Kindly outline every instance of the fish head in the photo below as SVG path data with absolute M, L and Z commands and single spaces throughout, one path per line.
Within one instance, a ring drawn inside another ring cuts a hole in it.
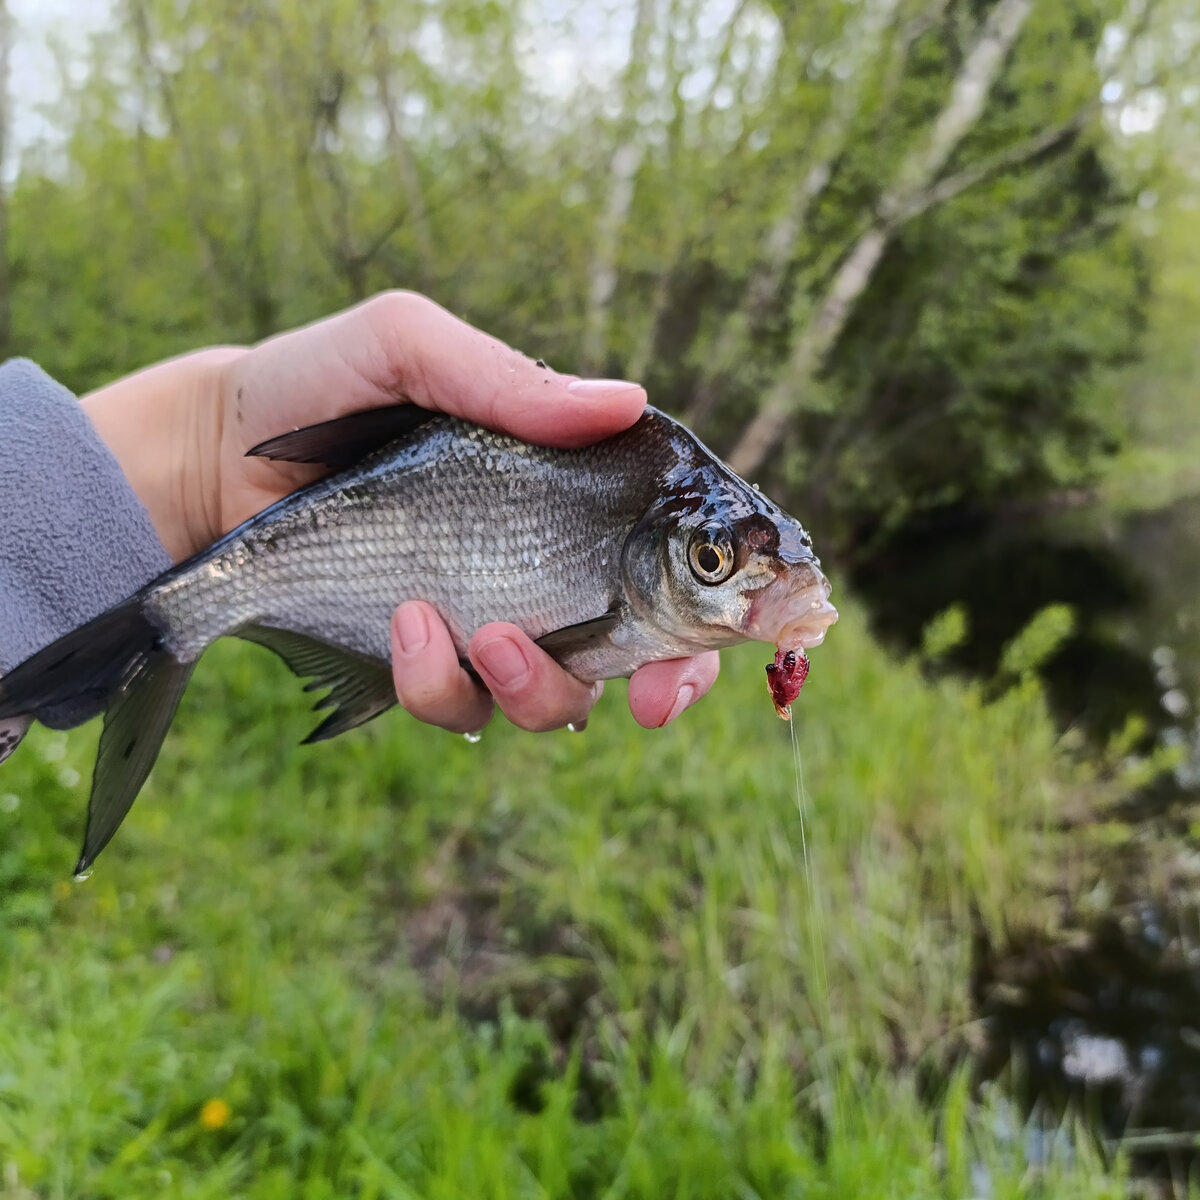
M 622 576 L 627 598 L 639 617 L 689 649 L 717 648 L 745 640 L 761 640 L 791 650 L 818 646 L 838 614 L 829 600 L 831 587 L 814 553 L 811 539 L 801 524 L 715 459 L 674 478 L 627 537 L 622 560 Z

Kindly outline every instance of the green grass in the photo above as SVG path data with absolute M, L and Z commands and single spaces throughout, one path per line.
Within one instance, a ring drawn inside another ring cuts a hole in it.
M 1052 920 L 1051 889 L 1066 873 L 1067 848 L 1052 829 L 1089 783 L 1063 756 L 1036 691 L 1021 686 L 990 706 L 957 682 L 931 683 L 872 644 L 852 607 L 819 653 L 796 711 L 807 785 L 810 879 L 805 877 L 788 730 L 770 711 L 760 646 L 733 653 L 711 698 L 666 732 L 639 731 L 613 684 L 585 734 L 523 735 L 497 721 L 477 746 L 394 714 L 329 746 L 296 748 L 313 721 L 294 682 L 265 651 L 220 645 L 199 670 L 151 782 L 89 882 L 70 883 L 96 732 L 36 732 L 0 776 L 0 968 L 0 1197 L 714 1197 L 968 1197 L 989 1177 L 992 1196 L 1118 1197 L 1126 1185 L 1089 1155 L 1085 1138 L 1038 1171 L 1024 1161 L 1024 1134 L 1001 1097 L 972 1101 L 958 1062 L 974 1036 L 967 984 L 974 920 L 992 927 Z M 221 1128 L 205 1128 L 200 1111 L 214 1097 L 230 1106 Z

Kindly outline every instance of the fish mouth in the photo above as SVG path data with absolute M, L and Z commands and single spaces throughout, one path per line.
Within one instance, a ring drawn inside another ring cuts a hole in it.
M 816 582 L 797 591 L 793 580 L 778 578 L 760 591 L 753 598 L 744 629 L 746 637 L 774 644 L 781 650 L 809 649 L 822 644 L 829 627 L 838 620 L 838 612 L 829 600 L 831 585 L 822 574 Z
M 813 600 L 812 611 L 802 619 L 782 629 L 776 640 L 776 645 L 785 650 L 798 648 L 809 649 L 820 645 L 824 640 L 829 627 L 838 620 L 838 611 L 827 599 L 820 602 Z

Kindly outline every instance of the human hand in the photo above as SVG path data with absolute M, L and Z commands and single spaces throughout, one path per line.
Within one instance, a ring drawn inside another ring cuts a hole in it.
M 625 429 L 640 417 L 646 399 L 643 388 L 623 381 L 583 380 L 548 370 L 416 294 L 394 291 L 309 326 L 275 337 L 253 348 L 212 348 L 157 365 L 84 397 L 84 407 L 149 511 L 162 542 L 177 561 L 187 558 L 262 509 L 322 474 L 319 468 L 245 457 L 246 449 L 281 432 L 390 403 L 415 402 L 539 444 L 570 447 L 587 444 Z M 415 601 L 398 608 L 392 624 L 393 670 L 399 702 L 421 720 L 460 732 L 480 729 L 491 717 L 493 698 L 514 725 L 541 731 L 584 720 L 601 690 L 574 679 L 514 625 L 491 623 L 474 634 L 467 655 L 487 687 L 481 688 L 460 665 L 449 631 L 432 606 Z M 644 665 L 629 681 L 629 703 L 636 720 L 648 727 L 662 726 L 707 692 L 718 674 L 716 653 Z

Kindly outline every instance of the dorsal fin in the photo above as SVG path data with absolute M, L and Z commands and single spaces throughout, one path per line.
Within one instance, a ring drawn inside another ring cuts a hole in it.
M 272 460 L 325 465 L 335 470 L 349 467 L 387 444 L 412 432 L 439 414 L 410 403 L 404 402 L 364 411 L 291 431 L 260 443 L 247 451 L 246 457 L 264 457 Z

